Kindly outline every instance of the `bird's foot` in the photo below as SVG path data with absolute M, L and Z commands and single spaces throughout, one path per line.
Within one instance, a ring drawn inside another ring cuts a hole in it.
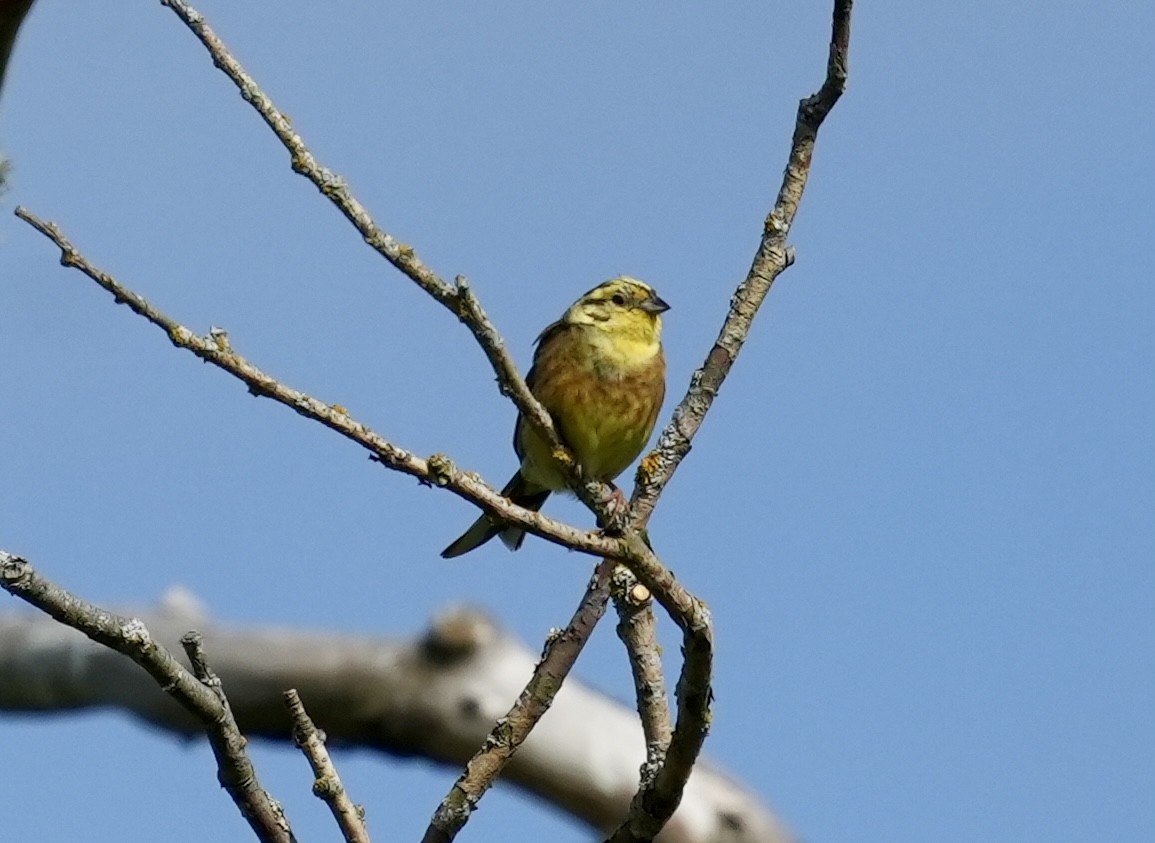
M 629 502 L 621 489 L 612 483 L 608 485 L 609 492 L 602 500 L 606 513 L 606 518 L 599 517 L 598 522 L 604 533 L 610 535 L 619 536 L 624 533 L 630 511 Z

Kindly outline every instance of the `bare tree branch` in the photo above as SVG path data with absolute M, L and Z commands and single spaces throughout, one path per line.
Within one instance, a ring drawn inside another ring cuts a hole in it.
M 845 89 L 846 82 L 852 0 L 835 0 L 826 78 L 819 91 L 800 102 L 788 161 L 775 205 L 765 221 L 762 239 L 746 279 L 737 287 L 719 335 L 701 367 L 692 376 L 688 391 L 675 410 L 672 419 L 659 437 L 658 446 L 643 459 L 632 499 L 632 515 L 635 524 L 646 525 L 660 494 L 692 447 L 692 442 L 748 336 L 754 317 L 767 296 L 774 281 L 794 260 L 793 250 L 786 242 L 805 189 L 818 129 Z
M 197 631 L 191 631 L 182 636 L 180 642 L 197 680 L 212 692 L 219 702 L 220 713 L 211 724 L 206 724 L 205 732 L 218 764 L 218 777 L 222 786 L 231 793 L 235 790 L 244 794 L 246 799 L 236 802 L 252 827 L 261 834 L 271 819 L 276 839 L 295 839 L 281 805 L 259 786 L 254 769 L 247 755 L 247 741 L 239 729 L 220 680 L 209 666 L 202 636 Z
M 16 214 L 51 240 L 61 251 L 61 264 L 77 269 L 113 295 L 116 301 L 165 331 L 172 342 L 243 381 L 254 395 L 269 397 L 304 416 L 321 423 L 368 449 L 382 464 L 451 491 L 488 509 L 507 521 L 564 546 L 618 560 L 629 567 L 682 629 L 685 660 L 677 687 L 678 718 L 668 762 L 672 759 L 692 766 L 708 730 L 713 645 L 710 615 L 704 604 L 682 586 L 635 531 L 619 539 L 594 533 L 587 533 L 513 504 L 472 474 L 460 472 L 448 458 L 438 454 L 425 461 L 387 441 L 350 417 L 345 408 L 321 402 L 272 378 L 232 351 L 225 333 L 218 330 L 203 338 L 165 315 L 140 296 L 94 266 L 52 225 L 18 206 Z M 659 774 L 654 782 L 684 782 L 690 771 L 687 766 L 668 779 Z
M 306 755 L 315 776 L 313 792 L 328 805 L 347 843 L 371 843 L 365 824 L 363 809 L 353 803 L 346 791 L 335 766 L 325 746 L 325 735 L 318 729 L 307 713 L 297 691 L 291 688 L 283 695 L 292 720 L 293 743 Z
M 460 769 L 483 743 L 495 720 L 505 714 L 533 671 L 539 655 L 475 610 L 453 609 L 439 615 L 425 633 L 411 639 L 371 637 L 282 628 L 229 627 L 212 618 L 186 593 L 173 593 L 160 607 L 134 610 L 155 639 L 173 647 L 190 626 L 202 632 L 214 668 L 229 692 L 230 705 L 245 736 L 289 742 L 293 725 L 281 698 L 285 688 L 296 688 L 308 703 L 311 717 L 326 734 L 330 749 L 354 746 L 408 757 L 419 756 Z M 643 733 L 635 710 L 569 676 L 541 721 L 503 771 L 502 779 L 551 802 L 606 835 L 626 816 L 645 758 Z M 0 611 L 0 712 L 28 711 L 69 713 L 86 708 L 115 708 L 137 716 L 154 727 L 193 737 L 201 731 L 197 720 L 158 689 L 155 681 L 126 659 L 40 614 Z M 758 796 L 704 758 L 695 765 L 679 808 L 657 839 L 662 843 L 783 843 L 791 838 Z
M 619 618 L 617 633 L 627 650 L 634 682 L 636 699 L 645 738 L 646 760 L 641 769 L 639 788 L 631 802 L 629 815 L 609 839 L 610 843 L 620 840 L 630 840 L 639 818 L 648 818 L 652 812 L 645 801 L 653 786 L 654 780 L 665 761 L 672 735 L 672 726 L 651 598 L 649 591 L 639 583 L 630 571 L 622 566 L 615 573 L 612 595 Z
M 286 120 L 204 22 L 203 17 L 181 0 L 161 0 L 180 17 L 211 54 L 217 67 L 224 71 L 289 150 L 294 171 L 307 176 L 353 222 L 367 242 L 469 326 L 491 362 L 503 388 L 534 427 L 545 438 L 568 474 L 572 490 L 598 516 L 599 522 L 618 529 L 633 524 L 644 529 L 645 518 L 627 517 L 607 505 L 612 497 L 603 484 L 584 481 L 571 454 L 558 437 L 546 412 L 531 394 L 506 353 L 499 337 L 461 276 L 457 280 L 457 297 L 451 297 L 446 284 L 423 265 L 410 247 L 403 246 L 376 227 L 363 207 L 354 199 L 343 181 L 329 170 L 318 167 L 310 152 Z M 635 553 L 619 557 L 650 588 L 683 629 L 685 659 L 677 693 L 679 713 L 673 749 L 666 761 L 689 764 L 684 770 L 666 764 L 659 771 L 653 784 L 681 790 L 708 730 L 713 643 L 709 615 L 697 599 L 685 591 L 647 548 L 640 553 L 641 541 L 633 541 Z M 663 811 L 666 819 L 677 805 L 677 796 Z M 502 515 L 498 507 L 484 507 L 489 514 Z M 650 508 L 664 485 L 664 481 L 654 492 Z
M 510 759 L 550 707 L 607 606 L 611 577 L 616 563 L 606 558 L 598 566 L 568 626 L 550 634 L 530 680 L 507 715 L 499 719 L 479 752 L 475 754 L 436 811 L 422 839 L 422 843 L 449 843 L 468 820 L 478 801 L 496 780 Z
M 255 394 L 273 398 L 359 442 L 387 466 L 449 489 L 499 518 L 562 545 L 623 561 L 682 628 L 684 661 L 676 689 L 677 721 L 668 739 L 668 713 L 656 708 L 645 712 L 652 758 L 626 821 L 613 840 L 651 840 L 676 809 L 709 727 L 713 641 L 709 611 L 677 582 L 641 538 L 656 501 L 681 462 L 749 332 L 751 322 L 776 277 L 794 261 L 786 241 L 805 186 L 817 130 L 845 87 L 851 0 L 836 0 L 827 78 L 819 92 L 800 103 L 791 152 L 777 200 L 765 223 L 762 241 L 746 280 L 739 286 L 721 333 L 652 453 L 642 461 L 624 536 L 620 541 L 578 531 L 511 504 L 472 475 L 464 475 L 443 455 L 422 461 L 355 423 L 341 408 L 326 405 L 280 384 L 233 353 L 221 336 L 201 338 L 156 311 L 143 300 L 93 268 L 49 225 L 18 209 L 20 215 L 56 242 L 62 252 L 62 262 L 82 270 L 138 313 L 166 330 L 172 341 L 244 380 Z M 340 209 L 375 250 L 469 326 L 494 368 L 502 387 L 534 427 L 550 442 L 569 474 L 572 489 L 608 524 L 606 487 L 597 483 L 583 483 L 574 461 L 557 436 L 549 416 L 529 392 L 498 335 L 462 277 L 451 287 L 422 263 L 413 250 L 379 229 L 339 176 L 320 166 L 284 117 L 231 56 L 196 11 L 180 0 L 161 0 L 178 14 L 290 152 L 293 169 L 309 178 Z M 503 739 L 508 723 L 524 724 L 526 735 L 558 690 L 537 674 L 507 722 L 499 724 L 490 745 L 480 752 L 439 811 L 430 830 L 441 834 L 437 817 L 460 824 L 521 741 Z M 632 659 L 638 676 L 642 650 L 635 648 Z M 605 608 L 605 598 L 590 627 Z M 585 639 L 573 651 L 570 666 Z
M 260 840 L 266 843 L 294 843 L 293 835 L 281 808 L 260 785 L 254 768 L 245 750 L 245 740 L 235 726 L 219 681 L 208 672 L 197 638 L 189 638 L 189 647 L 200 677 L 194 677 L 154 638 L 141 620 L 116 615 L 78 598 L 39 575 L 27 561 L 0 549 L 0 587 L 41 610 L 57 621 L 82 633 L 93 641 L 129 658 L 147 671 L 166 693 L 199 722 L 211 745 L 218 767 L 218 778 Z
M 615 571 L 612 594 L 619 619 L 616 632 L 627 649 L 634 683 L 638 710 L 641 717 L 647 752 L 646 765 L 642 773 L 643 782 L 651 778 L 666 753 L 672 734 L 672 727 L 656 626 L 649 590 L 640 584 L 629 570 L 622 566 Z
M 262 371 L 232 350 L 226 334 L 218 329 L 204 338 L 164 314 L 142 297 L 90 263 L 63 235 L 55 224 L 41 220 L 23 207 L 17 207 L 15 214 L 52 241 L 61 250 L 61 265 L 77 269 L 111 294 L 116 300 L 164 331 L 175 346 L 189 351 L 242 381 L 253 395 L 271 398 L 307 418 L 319 422 L 363 447 L 385 466 L 417 478 L 427 484 L 445 488 L 495 514 L 509 523 L 524 528 L 546 539 L 569 548 L 601 556 L 623 555 L 622 541 L 595 533 L 582 531 L 512 503 L 474 474 L 460 471 L 445 455 L 434 455 L 425 461 L 385 439 L 354 419 L 340 405 L 328 404 L 290 387 Z
M 208 51 L 214 63 L 236 86 L 243 99 L 253 107 L 289 152 L 293 171 L 307 178 L 354 225 L 367 244 L 437 301 L 457 316 L 471 331 L 494 369 L 501 391 L 510 397 L 535 430 L 548 443 L 571 478 L 575 491 L 582 490 L 583 484 L 576 473 L 576 462 L 554 428 L 551 417 L 532 394 L 507 351 L 500 336 L 462 276 L 451 286 L 420 260 L 412 247 L 399 241 L 376 225 L 366 208 L 357 200 L 342 177 L 319 163 L 284 115 L 230 52 L 206 22 L 203 15 L 181 0 L 161 0 L 162 4 L 172 9 Z M 594 484 L 594 488 L 581 494 L 592 508 L 600 498 L 596 491 L 601 484 Z
M 642 460 L 631 502 L 633 524 L 644 531 L 656 501 L 691 447 L 692 441 L 747 337 L 755 315 L 765 299 L 775 278 L 793 262 L 793 251 L 786 242 L 804 191 L 819 127 L 844 91 L 846 82 L 852 0 L 835 0 L 826 77 L 818 92 L 800 101 L 790 153 L 777 200 L 765 223 L 763 237 L 747 277 L 737 289 L 723 327 L 703 366 L 694 373 L 688 390 L 659 439 L 657 447 Z M 700 635 L 684 627 L 684 667 L 677 686 L 678 720 L 670 745 L 652 778 L 646 779 L 632 803 L 629 817 L 611 839 L 615 843 L 651 840 L 676 807 L 708 727 L 710 696 L 709 677 L 712 643 L 708 621 Z
M 677 714 L 674 729 L 665 752 L 652 778 L 643 780 L 626 820 L 618 832 L 640 824 L 649 832 L 649 840 L 658 833 L 676 810 L 710 727 L 713 694 L 711 687 L 714 648 L 712 618 L 705 604 L 682 587 L 655 557 L 647 542 L 632 531 L 626 537 L 635 556 L 626 563 L 641 584 L 648 589 L 682 630 L 682 665 L 675 691 Z

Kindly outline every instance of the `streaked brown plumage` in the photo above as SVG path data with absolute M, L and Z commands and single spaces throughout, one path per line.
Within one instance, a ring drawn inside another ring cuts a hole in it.
M 611 483 L 638 456 L 650 437 L 665 395 L 665 363 L 660 341 L 661 315 L 669 306 L 646 284 L 624 275 L 606 282 L 586 293 L 539 336 L 527 384 L 552 417 L 562 439 L 572 450 L 584 476 Z M 566 490 L 566 478 L 550 454 L 548 446 L 519 415 L 514 434 L 514 448 L 522 464 L 501 493 L 525 508 L 538 510 L 553 491 Z M 520 548 L 525 533 L 482 515 L 464 534 L 441 553 L 446 559 L 466 553 L 499 534 L 510 549 Z

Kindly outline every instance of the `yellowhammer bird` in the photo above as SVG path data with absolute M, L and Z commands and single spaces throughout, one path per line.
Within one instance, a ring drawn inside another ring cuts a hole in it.
M 665 395 L 665 363 L 660 338 L 661 316 L 669 307 L 647 284 L 626 276 L 611 279 L 586 293 L 538 337 L 533 363 L 526 380 L 531 391 L 550 414 L 563 442 L 571 449 L 584 477 L 609 483 L 633 462 L 648 442 Z M 550 448 L 519 415 L 514 431 L 514 448 L 522 464 L 501 493 L 519 506 L 537 511 L 553 491 L 567 490 L 566 477 L 552 457 Z M 484 515 L 441 553 L 445 559 L 461 555 L 500 535 L 505 544 L 516 551 L 524 540 L 525 532 Z

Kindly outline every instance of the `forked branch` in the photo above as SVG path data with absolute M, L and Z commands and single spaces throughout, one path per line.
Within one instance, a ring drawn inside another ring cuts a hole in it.
M 733 365 L 750 330 L 754 316 L 764 302 L 774 280 L 795 260 L 787 239 L 801 201 L 809 173 L 817 131 L 846 88 L 852 0 L 835 0 L 826 76 L 818 92 L 800 101 L 790 152 L 776 202 L 765 221 L 762 239 L 746 279 L 738 286 L 720 332 L 702 367 L 693 374 L 689 388 L 659 439 L 657 447 L 643 459 L 630 505 L 634 527 L 643 530 L 661 493 L 692 446 L 693 439 Z M 627 819 L 611 839 L 611 843 L 652 840 L 676 808 L 691 768 L 699 753 L 709 720 L 710 689 L 708 681 L 712 651 L 712 635 L 707 621 L 699 634 L 683 625 L 684 665 L 677 687 L 678 719 L 671 742 L 656 772 L 648 769 Z
M 305 755 L 315 776 L 313 791 L 329 807 L 346 843 L 371 843 L 365 824 L 363 810 L 351 801 L 325 745 L 325 735 L 316 726 L 308 714 L 296 689 L 290 689 L 283 694 L 293 725 L 293 742 Z
M 200 722 L 208 738 L 218 765 L 218 778 L 260 840 L 266 843 L 294 843 L 293 835 L 281 808 L 261 786 L 246 751 L 246 741 L 237 727 L 220 684 L 208 669 L 198 635 L 188 636 L 186 649 L 199 676 L 194 676 L 154 639 L 140 620 L 114 614 L 78 598 L 43 577 L 24 559 L 0 549 L 0 587 L 95 641 L 128 657 L 147 671 L 164 691 Z

